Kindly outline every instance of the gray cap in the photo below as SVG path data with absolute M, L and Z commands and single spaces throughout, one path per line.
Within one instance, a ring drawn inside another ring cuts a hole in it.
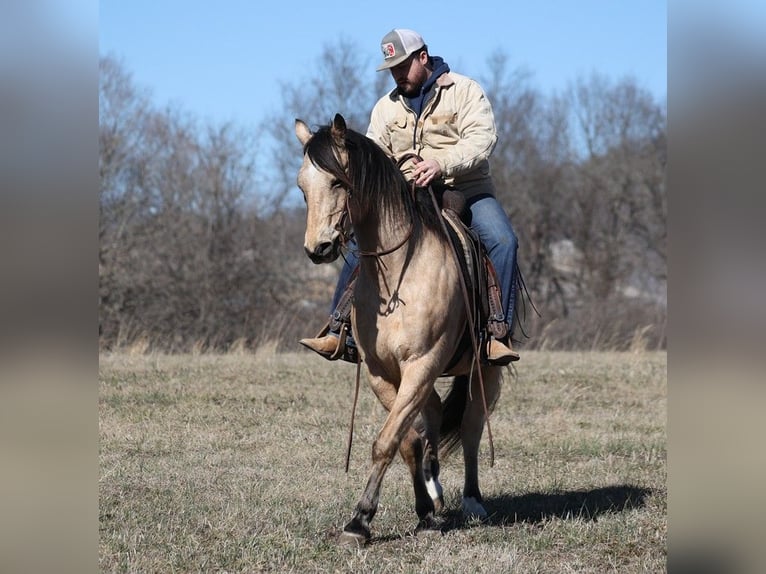
M 412 54 L 425 46 L 424 40 L 417 32 L 407 29 L 394 29 L 383 37 L 381 44 L 381 48 L 384 58 L 383 63 L 378 67 L 376 71 L 380 71 L 394 67 L 406 60 Z

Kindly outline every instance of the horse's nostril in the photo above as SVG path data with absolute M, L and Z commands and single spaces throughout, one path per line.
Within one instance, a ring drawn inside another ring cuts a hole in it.
M 334 247 L 332 242 L 324 242 L 319 244 L 312 250 L 307 247 L 305 249 L 308 257 L 315 263 L 321 263 L 327 261 L 332 257 Z
M 318 245 L 315 249 L 315 255 L 322 257 L 329 255 L 332 252 L 333 246 L 332 242 L 325 242 Z

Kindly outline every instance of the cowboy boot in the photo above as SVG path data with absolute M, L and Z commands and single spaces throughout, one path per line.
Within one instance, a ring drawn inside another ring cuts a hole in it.
M 511 348 L 511 341 L 510 330 L 503 311 L 501 293 L 495 270 L 488 256 L 484 255 L 487 274 L 487 293 L 489 317 L 487 322 L 488 342 L 486 350 L 488 363 L 493 365 L 504 366 L 520 358 L 519 354 Z
M 340 359 L 355 364 L 359 361 L 359 352 L 348 325 L 342 325 L 339 330 L 339 333 L 332 330 L 329 322 L 316 337 L 301 339 L 299 343 L 327 359 L 332 361 Z
M 489 341 L 487 352 L 487 363 L 498 366 L 503 366 L 507 365 L 511 362 L 519 360 L 520 358 L 519 354 L 511 348 L 510 338 L 507 339 L 507 343 L 498 339 L 491 337 Z
M 339 357 L 340 337 L 336 334 L 327 332 L 328 334 L 311 338 L 306 338 L 299 340 L 300 344 L 328 359 L 329 360 L 337 360 Z
M 314 338 L 306 338 L 299 340 L 300 344 L 314 351 L 329 360 L 336 360 L 340 359 L 356 363 L 358 356 L 356 345 L 351 334 L 350 318 L 353 299 L 353 291 L 356 278 L 356 269 L 352 276 L 328 322 Z

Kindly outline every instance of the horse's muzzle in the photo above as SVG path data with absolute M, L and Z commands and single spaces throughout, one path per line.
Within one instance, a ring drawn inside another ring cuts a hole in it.
M 329 241 L 320 243 L 312 250 L 307 247 L 304 247 L 307 254 L 311 261 L 316 264 L 327 263 L 334 261 L 339 256 L 338 241 Z

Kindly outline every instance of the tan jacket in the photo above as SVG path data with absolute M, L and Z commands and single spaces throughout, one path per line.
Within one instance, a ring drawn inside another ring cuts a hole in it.
M 492 108 L 483 90 L 477 82 L 465 76 L 448 71 L 439 77 L 435 84 L 435 94 L 426 105 L 415 126 L 416 116 L 396 89 L 379 99 L 373 109 L 367 135 L 396 160 L 408 153 L 415 153 L 425 159 L 435 159 L 441 167 L 445 183 L 461 191 L 467 198 L 484 193 L 495 195 L 488 161 L 497 141 L 496 130 Z M 409 180 L 413 165 L 409 161 L 401 168 Z

